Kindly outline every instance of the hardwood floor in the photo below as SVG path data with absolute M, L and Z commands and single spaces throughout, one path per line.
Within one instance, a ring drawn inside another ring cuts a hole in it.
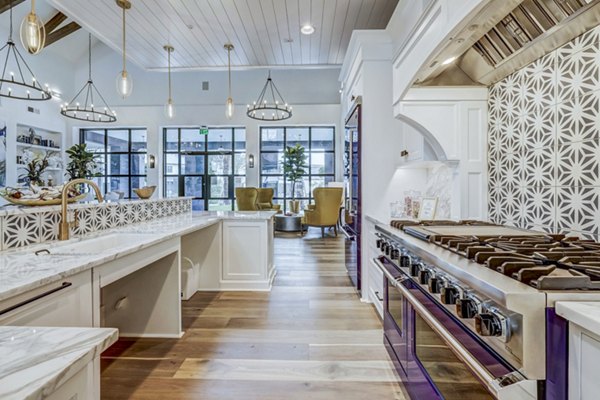
M 306 237 L 277 234 L 275 241 L 275 261 L 278 272 L 272 292 L 200 292 L 183 304 L 183 319 L 186 332 L 181 340 L 145 339 L 121 339 L 102 355 L 102 399 L 256 399 L 264 400 L 287 399 L 404 399 L 402 390 L 382 342 L 381 323 L 371 305 L 361 303 L 351 286 L 344 267 L 343 241 L 341 237 L 320 239 L 320 230 L 312 229 Z

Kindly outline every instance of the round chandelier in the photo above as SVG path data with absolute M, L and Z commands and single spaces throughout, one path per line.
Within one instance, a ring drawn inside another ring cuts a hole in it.
M 0 78 L 0 96 L 2 97 L 32 101 L 40 101 L 51 100 L 52 94 L 47 84 L 43 88 L 36 78 L 34 74 L 18 50 L 13 40 L 13 9 L 11 0 L 10 5 L 10 27 L 9 36 L 7 42 L 0 50 L 0 55 L 4 50 L 6 53 Z
M 103 97 L 93 82 L 92 77 L 91 46 L 91 34 L 89 34 L 88 41 L 88 69 L 89 73 L 87 81 L 81 89 L 70 102 L 61 105 L 61 114 L 66 117 L 78 120 L 93 122 L 111 123 L 116 121 L 116 113 L 110 109 Z M 102 103 L 95 105 L 95 100 Z
M 287 104 L 274 83 L 269 72 L 268 78 L 257 100 L 251 105 L 247 105 L 247 116 L 255 120 L 268 121 L 279 121 L 291 118 L 292 114 L 292 107 Z

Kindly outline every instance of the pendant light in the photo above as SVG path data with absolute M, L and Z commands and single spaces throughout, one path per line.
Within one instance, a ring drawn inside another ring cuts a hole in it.
M 4 50 L 6 53 L 0 78 L 0 96 L 14 99 L 34 101 L 42 101 L 51 99 L 52 96 L 48 84 L 42 87 L 16 47 L 12 37 L 13 31 L 13 9 L 11 0 L 10 5 L 10 27 L 9 36 L 7 42 L 0 50 L 0 56 Z
M 38 54 L 44 48 L 46 36 L 45 28 L 44 24 L 35 12 L 35 0 L 31 0 L 31 11 L 24 18 L 21 24 L 20 31 L 20 37 L 23 47 L 31 54 Z
M 167 51 L 168 57 L 168 99 L 165 105 L 164 110 L 165 116 L 169 119 L 173 119 L 175 116 L 175 109 L 174 104 L 172 99 L 171 76 L 171 54 L 175 49 L 170 45 L 166 45 L 162 47 Z
M 93 82 L 92 77 L 91 39 L 91 34 L 88 35 L 88 69 L 89 73 L 87 81 L 81 89 L 70 102 L 61 106 L 61 114 L 69 118 L 84 121 L 110 123 L 116 121 L 116 113 L 110 109 L 103 97 Z
M 252 105 L 247 105 L 247 116 L 255 120 L 268 121 L 279 121 L 291 118 L 292 114 L 292 108 L 286 103 L 273 81 L 269 71 L 268 79 L 257 99 Z
M 232 119 L 234 115 L 234 103 L 231 94 L 231 58 L 230 56 L 231 52 L 234 48 L 233 44 L 228 43 L 223 46 L 228 51 L 228 97 L 226 101 L 226 115 L 227 119 Z
M 122 9 L 122 45 L 123 67 L 122 71 L 119 72 L 116 79 L 116 85 L 118 94 L 123 98 L 127 97 L 131 94 L 133 86 L 132 78 L 128 73 L 126 66 L 126 10 L 129 10 L 131 7 L 131 2 L 128 0 L 116 0 L 116 4 Z

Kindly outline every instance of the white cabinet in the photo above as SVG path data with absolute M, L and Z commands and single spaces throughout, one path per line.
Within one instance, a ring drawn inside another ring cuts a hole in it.
M 221 279 L 221 290 L 270 290 L 275 273 L 273 262 L 273 219 L 266 220 L 225 220 L 222 227 L 223 241 L 223 267 Z
M 569 327 L 569 396 L 569 400 L 593 400 L 597 399 L 600 392 L 600 379 L 598 379 L 598 370 L 600 366 L 600 336 L 576 325 L 570 322 Z
M 90 399 L 100 399 L 99 392 L 99 386 L 95 387 L 94 366 L 94 360 L 85 365 L 84 368 L 79 371 L 62 384 L 51 394 L 47 398 L 47 400 L 67 400 Z
M 380 255 L 379 251 L 376 246 L 375 225 L 371 219 L 366 219 L 366 223 L 363 225 L 366 233 L 366 242 L 363 241 L 364 248 L 366 249 L 368 262 L 366 270 L 368 275 L 368 279 L 362 279 L 366 283 L 367 293 L 365 297 L 373 304 L 381 319 L 383 319 L 383 309 L 384 305 L 383 301 L 384 291 L 384 280 L 383 273 L 375 263 L 373 259 Z
M 0 325 L 25 326 L 74 327 L 93 327 L 92 302 L 92 271 L 86 271 L 57 282 L 43 286 L 39 288 L 0 302 Z

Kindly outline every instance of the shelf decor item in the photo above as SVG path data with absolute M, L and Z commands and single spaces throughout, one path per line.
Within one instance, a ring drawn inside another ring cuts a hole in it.
M 117 120 L 115 111 L 111 110 L 107 103 L 93 82 L 92 75 L 92 61 L 91 38 L 91 34 L 88 35 L 88 80 L 70 102 L 62 104 L 60 112 L 62 115 L 72 119 L 92 122 L 111 123 Z
M 128 0 L 115 0 L 118 7 L 122 8 L 122 47 L 123 69 L 119 73 L 116 80 L 117 92 L 123 99 L 128 97 L 131 94 L 133 85 L 132 78 L 130 77 L 126 68 L 126 10 L 129 10 L 131 7 L 131 2 Z
M 174 47 L 170 45 L 166 45 L 162 47 L 167 52 L 168 64 L 168 99 L 165 105 L 164 112 L 166 117 L 170 120 L 175 117 L 175 109 L 172 97 L 171 73 L 171 54 L 174 50 Z
M 102 175 L 100 173 L 96 172 L 97 168 L 96 154 L 88 151 L 85 143 L 81 144 L 76 144 L 65 151 L 69 157 L 69 161 L 66 168 L 66 175 L 72 180 L 81 178 L 88 179 Z
M 34 74 L 18 50 L 13 40 L 13 9 L 11 0 L 10 5 L 10 25 L 9 36 L 7 42 L 0 50 L 0 54 L 5 53 L 2 74 L 0 77 L 0 96 L 13 99 L 33 101 L 44 101 L 49 100 L 53 97 L 47 83 L 43 88 L 36 78 Z
M 438 197 L 426 197 L 422 198 L 418 215 L 418 220 L 431 220 L 435 219 L 437 209 Z
M 24 18 L 21 24 L 20 31 L 20 38 L 23 46 L 31 55 L 39 54 L 45 45 L 46 35 L 44 23 L 41 20 L 35 13 L 35 0 L 31 0 L 31 11 Z
M 289 183 L 291 183 L 291 195 L 292 199 L 289 201 L 290 211 L 295 214 L 299 213 L 299 202 L 296 198 L 296 190 L 295 192 L 296 183 L 306 174 L 307 162 L 307 157 L 305 153 L 305 148 L 299 144 L 294 145 L 296 146 L 287 146 L 284 152 L 283 171 L 284 176 Z
M 226 101 L 226 119 L 232 119 L 234 114 L 234 104 L 231 93 L 231 52 L 234 48 L 233 44 L 227 42 L 224 46 L 228 53 L 228 97 Z
M 291 118 L 292 114 L 292 107 L 286 103 L 273 81 L 269 72 L 268 78 L 257 100 L 253 102 L 253 105 L 247 105 L 247 116 L 253 119 L 263 121 L 281 121 Z
M 26 165 L 22 168 L 26 172 L 19 177 L 25 181 L 25 182 L 31 185 L 36 185 L 40 186 L 44 185 L 42 175 L 45 171 L 49 164 L 48 161 L 48 155 L 44 155 L 43 157 L 36 157 L 28 161 Z

